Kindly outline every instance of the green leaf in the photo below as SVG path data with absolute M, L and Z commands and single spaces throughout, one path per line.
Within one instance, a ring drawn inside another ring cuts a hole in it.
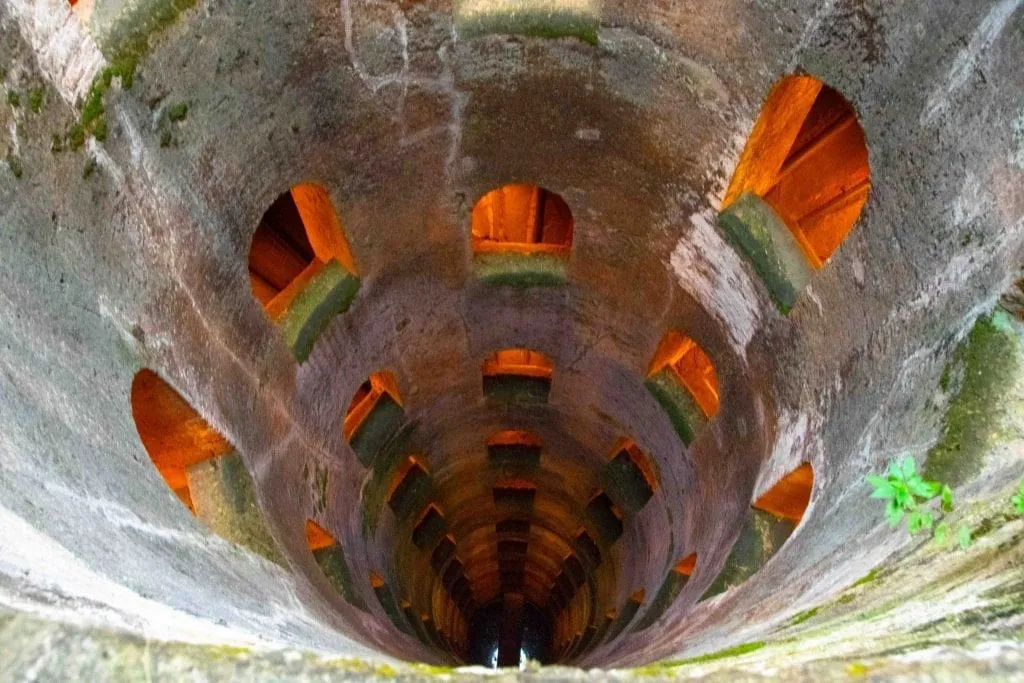
M 891 526 L 894 527 L 898 526 L 902 520 L 904 515 L 904 510 L 901 506 L 897 505 L 895 501 L 890 500 L 887 505 L 885 516 Z
M 929 500 L 937 495 L 940 490 L 940 484 L 923 480 L 919 475 L 915 475 L 908 479 L 908 488 L 911 492 L 915 496 Z
M 907 479 L 913 476 L 916 472 L 916 464 L 914 460 L 911 456 L 906 456 L 901 463 L 902 478 Z
M 948 538 L 948 534 L 949 528 L 947 522 L 940 522 L 935 528 L 933 534 L 933 539 L 937 545 L 945 545 Z
M 970 529 L 966 526 L 961 526 L 958 531 L 958 542 L 961 549 L 966 550 L 971 544 L 972 538 Z
M 895 490 L 886 478 L 881 477 L 874 475 L 869 475 L 866 480 L 875 488 L 870 497 L 875 498 L 887 499 L 895 497 Z
M 907 523 L 908 531 L 911 535 L 915 535 L 920 530 L 920 513 L 916 511 L 910 513 L 907 519 Z
M 929 510 L 925 510 L 920 512 L 921 526 L 922 529 L 932 529 L 934 522 L 934 516 Z
M 941 507 L 943 511 L 948 512 L 952 510 L 953 506 L 953 493 L 951 488 L 947 485 L 943 484 L 940 492 L 941 498 Z

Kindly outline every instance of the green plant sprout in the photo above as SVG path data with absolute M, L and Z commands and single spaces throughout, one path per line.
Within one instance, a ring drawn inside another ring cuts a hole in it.
M 1022 480 L 1019 486 L 1017 493 L 1011 497 L 1011 502 L 1014 508 L 1017 513 L 1024 514 L 1024 480 Z
M 925 480 L 917 471 L 916 463 L 912 457 L 906 456 L 901 459 L 890 461 L 888 469 L 884 475 L 868 475 L 866 480 L 875 488 L 870 497 L 886 500 L 885 518 L 894 529 L 906 519 L 908 532 L 913 536 L 922 531 L 931 531 L 936 542 L 944 545 L 949 533 L 948 523 L 941 522 L 936 526 L 936 513 L 949 513 L 953 508 L 953 492 L 949 486 L 941 482 Z M 970 543 L 970 530 L 962 526 L 957 533 L 961 547 L 966 548 Z M 939 500 L 939 511 L 929 505 L 935 499 Z

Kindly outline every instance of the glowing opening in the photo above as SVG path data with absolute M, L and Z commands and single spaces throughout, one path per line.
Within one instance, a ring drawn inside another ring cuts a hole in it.
M 791 520 L 795 526 L 799 524 L 809 504 L 812 492 L 814 476 L 812 466 L 808 463 L 804 463 L 782 478 L 765 493 L 753 503 L 753 507 L 783 519 Z
M 358 274 L 340 220 L 326 191 L 318 185 L 302 184 L 279 196 L 264 215 L 253 237 L 249 255 L 249 275 L 253 294 L 262 304 L 270 317 L 275 320 L 282 317 L 299 292 L 332 260 L 338 262 L 343 269 L 353 276 Z
M 343 433 L 346 440 L 351 440 L 354 434 L 371 413 L 385 395 L 400 407 L 402 403 L 396 379 L 392 373 L 387 371 L 380 371 L 372 374 L 357 390 L 351 402 L 344 418 Z
M 709 357 L 692 339 L 679 332 L 672 330 L 665 334 L 656 351 L 648 371 L 648 376 L 652 376 L 667 367 L 690 393 L 702 411 L 709 419 L 715 415 L 719 408 L 719 385 L 714 367 Z
M 187 474 L 189 467 L 233 452 L 231 444 L 215 430 L 167 383 L 151 370 L 141 369 L 133 379 L 130 395 L 133 418 L 140 438 L 153 463 L 167 484 L 187 507 L 194 512 Z
M 560 196 L 537 186 L 524 184 L 510 184 L 494 190 L 481 197 L 473 208 L 471 229 L 473 248 L 477 252 L 510 251 L 525 253 L 544 252 L 567 254 L 571 247 L 573 227 L 573 216 L 568 206 Z
M 861 214 L 870 190 L 870 172 L 865 137 L 852 106 L 840 93 L 811 76 L 787 76 L 773 88 L 764 104 L 724 198 L 723 210 L 747 191 L 761 197 L 774 209 L 790 229 L 812 266 L 819 269 L 844 240 Z

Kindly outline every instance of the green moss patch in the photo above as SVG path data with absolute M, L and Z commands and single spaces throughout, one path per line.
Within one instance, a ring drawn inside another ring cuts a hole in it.
M 485 396 L 496 401 L 519 404 L 547 403 L 551 382 L 548 378 L 509 374 L 505 375 L 485 376 L 483 380 L 483 390 Z
M 355 587 L 354 580 L 341 546 L 337 544 L 313 552 L 315 561 L 328 580 L 347 602 L 361 611 L 367 612 L 368 608 Z
M 765 647 L 766 643 L 762 641 L 754 641 L 729 648 L 721 650 L 717 652 L 677 661 L 666 662 L 661 666 L 668 667 L 705 663 L 752 653 Z
M 749 192 L 744 194 L 719 214 L 718 222 L 732 243 L 751 264 L 766 286 L 779 311 L 785 315 L 790 311 L 798 296 L 808 284 L 813 274 L 813 269 L 791 231 L 770 205 L 755 194 Z
M 605 465 L 602 471 L 602 478 L 605 489 L 616 501 L 620 505 L 631 512 L 635 513 L 642 509 L 653 495 L 653 491 L 640 469 L 624 451 L 619 453 Z
M 194 465 L 187 471 L 188 482 L 196 517 L 217 534 L 283 566 L 285 562 L 265 523 L 264 518 L 256 500 L 253 481 L 239 453 L 232 453 L 221 457 Z
M 565 256 L 547 253 L 488 252 L 476 254 L 474 260 L 474 274 L 478 280 L 492 286 L 501 286 L 523 289 L 535 287 L 561 286 L 565 284 L 567 275 L 567 261 Z
M 500 11 L 475 13 L 471 16 L 457 18 L 457 27 L 461 37 L 468 38 L 492 34 L 519 35 L 547 39 L 574 38 L 592 45 L 598 45 L 599 20 L 597 16 L 589 13 L 574 13 L 566 11 L 546 11 L 542 9 L 521 11 Z
M 985 457 L 995 442 L 1010 435 L 1002 433 L 1002 426 L 1009 411 L 1020 404 L 1021 396 L 1014 395 L 1020 361 L 1020 342 L 1007 313 L 1000 308 L 990 316 L 979 318 L 966 339 L 958 347 L 943 374 L 942 384 L 954 393 L 944 416 L 940 440 L 929 452 L 923 468 L 924 478 L 943 482 L 955 487 L 973 479 L 981 471 Z
M 666 412 L 672 425 L 684 444 L 690 445 L 708 422 L 707 418 L 688 390 L 681 384 L 676 375 L 666 368 L 645 380 L 645 386 Z
M 360 462 L 367 467 L 374 466 L 380 454 L 391 439 L 401 428 L 405 420 L 405 414 L 402 408 L 386 393 L 381 395 L 370 412 L 359 426 L 352 436 L 350 444 Z
M 297 361 L 301 363 L 307 359 L 319 337 L 335 316 L 348 310 L 360 287 L 360 280 L 343 268 L 337 261 L 332 259 L 306 285 L 290 304 L 286 313 L 281 322 L 283 334 Z
M 792 521 L 776 517 L 766 512 L 750 508 L 742 529 L 730 552 L 725 564 L 718 577 L 705 592 L 700 600 L 704 600 L 719 594 L 731 587 L 739 585 L 755 574 L 786 542 L 795 529 L 795 525 Z

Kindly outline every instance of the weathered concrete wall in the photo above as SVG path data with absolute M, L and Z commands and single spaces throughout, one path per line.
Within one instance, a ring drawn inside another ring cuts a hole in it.
M 388 513 L 366 534 L 362 505 L 369 476 L 341 435 L 339 420 L 358 385 L 377 368 L 396 373 L 412 430 L 408 448 L 426 454 L 439 492 L 466 486 L 487 435 L 510 424 L 529 424 L 546 442 L 551 497 L 565 481 L 567 519 L 581 513 L 592 471 L 620 436 L 630 436 L 657 462 L 662 489 L 629 524 L 600 583 L 601 609 L 620 605 L 637 587 L 654 596 L 668 567 L 689 551 L 700 554 L 698 570 L 664 618 L 649 632 L 624 634 L 581 660 L 584 665 L 635 664 L 738 644 L 834 594 L 908 543 L 888 530 L 861 480 L 897 453 L 923 454 L 938 432 L 940 413 L 930 403 L 952 349 L 1016 276 L 1024 238 L 1024 141 L 1021 137 L 1024 37 L 1020 0 L 983 3 L 672 4 L 669 9 L 606 1 L 596 45 L 570 38 L 459 37 L 449 3 L 201 3 L 149 38 L 128 85 L 121 70 L 100 93 L 104 137 L 76 144 L 75 127 L 102 62 L 64 3 L 0 5 L 5 92 L 43 92 L 39 108 L 0 101 L 0 303 L 0 504 L 4 605 L 49 616 L 119 627 L 189 641 L 288 645 L 373 658 L 369 646 L 395 656 L 435 662 L 433 653 L 389 625 L 365 580 L 360 586 L 371 615 L 347 605 L 330 589 L 305 546 L 302 523 L 320 508 L 359 578 L 381 570 L 391 585 L 422 586 L 397 523 Z M 808 71 L 849 97 L 865 130 L 872 172 L 872 195 L 857 227 L 785 318 L 714 222 L 726 184 L 770 84 L 793 71 Z M 291 568 L 284 570 L 206 533 L 166 489 L 137 438 L 127 399 L 132 376 L 142 366 L 157 370 L 236 446 L 256 480 L 258 498 Z M 339 211 L 363 281 L 359 293 L 300 366 L 250 292 L 245 269 L 250 238 L 274 197 L 302 180 L 322 183 Z M 520 292 L 490 289 L 474 282 L 468 211 L 487 190 L 512 181 L 537 183 L 564 196 L 577 220 L 566 286 Z M 804 460 L 815 465 L 815 494 L 801 527 L 764 570 L 724 597 L 693 606 L 719 573 L 752 499 Z M 671 327 L 693 336 L 715 361 L 724 392 L 721 413 L 691 448 L 685 448 L 642 381 L 663 332 Z M 516 412 L 485 403 L 479 367 L 487 352 L 522 345 L 549 354 L 556 368 L 548 406 Z M 1000 477 L 986 469 L 961 495 L 998 496 L 1021 465 L 1016 455 Z M 328 472 L 325 504 L 308 473 Z M 187 103 L 184 118 L 167 112 Z

